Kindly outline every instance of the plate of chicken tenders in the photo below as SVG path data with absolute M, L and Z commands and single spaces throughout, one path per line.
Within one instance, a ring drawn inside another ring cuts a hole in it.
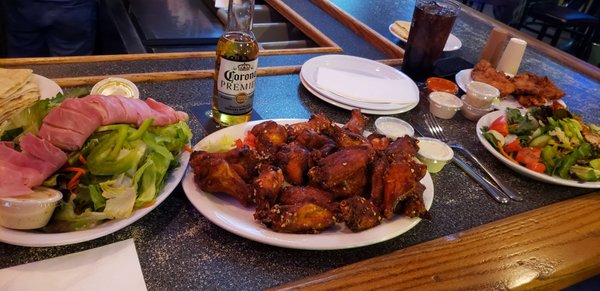
M 562 99 L 566 94 L 559 88 L 546 76 L 539 76 L 527 73 L 521 73 L 513 76 L 497 70 L 486 60 L 482 60 L 472 69 L 466 69 L 457 73 L 455 77 L 455 81 L 462 90 L 466 92 L 467 84 L 472 81 L 478 81 L 489 84 L 497 88 L 500 92 L 500 102 L 494 106 L 501 111 L 507 108 L 518 108 L 523 109 L 535 106 L 549 105 L 556 101 L 565 105 Z
M 336 123 L 321 114 L 313 114 L 310 119 L 284 119 L 253 121 L 225 128 L 209 135 L 195 145 L 188 173 L 181 184 L 189 200 L 206 218 L 220 227 L 239 236 L 262 243 L 286 248 L 316 250 L 346 249 L 374 244 L 391 239 L 411 229 L 423 219 L 431 219 L 428 209 L 432 206 L 434 191 L 432 179 L 425 166 L 415 158 L 418 148 L 418 141 L 410 136 L 401 137 L 394 140 L 379 134 L 365 134 L 365 117 L 357 110 L 353 110 L 351 119 L 345 124 Z

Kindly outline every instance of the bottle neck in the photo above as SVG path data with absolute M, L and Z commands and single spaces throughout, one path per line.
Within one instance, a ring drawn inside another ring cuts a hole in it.
M 229 0 L 228 13 L 228 19 L 227 32 L 238 31 L 252 34 L 251 33 L 253 21 L 254 7 L 255 0 Z

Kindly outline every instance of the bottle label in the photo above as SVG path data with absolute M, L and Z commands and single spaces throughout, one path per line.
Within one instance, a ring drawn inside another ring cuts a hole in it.
M 258 59 L 248 62 L 243 62 L 233 61 L 222 58 L 220 65 L 219 74 L 217 80 L 218 102 L 218 110 L 226 114 L 239 115 L 245 114 L 252 111 L 254 93 L 255 89 L 256 72 Z

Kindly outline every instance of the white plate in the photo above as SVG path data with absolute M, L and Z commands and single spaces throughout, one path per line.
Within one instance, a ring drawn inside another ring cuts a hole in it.
M 225 230 L 248 239 L 267 244 L 282 247 L 298 249 L 323 250 L 344 249 L 369 245 L 391 239 L 409 230 L 422 220 L 418 218 L 410 218 L 403 216 L 395 216 L 391 221 L 384 221 L 381 225 L 358 233 L 354 233 L 344 226 L 339 226 L 319 234 L 294 234 L 274 232 L 255 220 L 253 216 L 255 211 L 253 207 L 244 207 L 235 200 L 226 195 L 214 195 L 200 190 L 194 181 L 194 172 L 190 169 L 182 181 L 183 189 L 191 203 L 208 219 Z M 233 138 L 243 138 L 252 127 L 263 121 L 255 121 L 241 124 L 220 130 L 206 137 L 194 146 L 195 151 L 222 139 L 226 135 Z M 429 173 L 420 181 L 427 187 L 423 195 L 426 208 L 430 208 L 433 201 L 434 190 L 431 177 Z M 302 119 L 280 119 L 275 121 L 280 124 L 289 124 L 306 121 Z
M 316 89 L 310 86 L 304 79 L 300 74 L 300 80 L 307 90 L 313 94 L 320 99 L 326 102 L 344 109 L 351 110 L 356 108 L 360 108 L 362 113 L 366 114 L 379 115 L 391 115 L 406 112 L 410 110 L 418 105 L 418 103 L 412 104 L 408 106 L 399 109 L 393 110 L 377 110 L 367 109 L 363 108 L 342 103 L 329 98 L 323 95 Z
M 0 227 L 0 241 L 5 243 L 22 246 L 33 247 L 45 247 L 67 245 L 92 240 L 115 232 L 135 222 L 160 205 L 171 193 L 179 183 L 185 172 L 190 158 L 190 153 L 183 150 L 179 157 L 179 166 L 171 171 L 164 184 L 163 188 L 160 192 L 154 204 L 148 207 L 136 210 L 132 214 L 129 218 L 125 219 L 113 220 L 107 221 L 91 229 L 62 233 L 45 233 L 37 231 L 25 231 L 9 229 Z
M 317 71 L 319 67 L 325 67 L 378 78 L 396 80 L 410 80 L 410 85 L 406 88 L 399 88 L 418 101 L 414 105 L 418 104 L 419 96 L 419 90 L 417 86 L 408 76 L 394 68 L 372 60 L 358 57 L 343 55 L 325 55 L 310 59 L 303 64 L 300 75 L 304 80 L 307 85 L 311 87 L 312 91 L 317 91 L 322 96 L 337 103 L 342 103 L 353 108 L 358 108 L 376 111 L 401 111 L 399 113 L 405 112 L 415 107 L 404 104 L 389 104 L 362 102 L 347 98 L 324 90 L 320 90 L 316 84 Z
M 503 112 L 508 108 L 514 108 L 519 109 L 526 112 L 527 108 L 520 104 L 517 99 L 515 99 L 513 95 L 509 95 L 500 99 L 498 103 L 494 103 L 494 108 Z M 455 80 L 460 89 L 465 92 L 467 91 L 467 85 L 472 81 L 471 77 L 471 73 L 473 69 L 465 69 L 458 72 L 455 76 Z M 562 99 L 557 101 L 566 107 L 566 105 Z M 549 101 L 544 105 L 548 106 L 552 105 L 553 101 Z
M 59 85 L 53 81 L 43 76 L 35 74 L 33 74 L 33 77 L 35 81 L 37 81 L 40 91 L 40 99 L 47 99 L 55 97 L 57 93 L 63 93 L 63 92 Z
M 533 179 L 540 181 L 559 185 L 583 188 L 600 188 L 600 182 L 580 182 L 575 180 L 571 180 L 536 172 L 513 162 L 508 159 L 501 154 L 487 141 L 483 135 L 481 128 L 485 126 L 489 126 L 492 122 L 506 111 L 495 111 L 485 115 L 477 122 L 476 129 L 476 133 L 479 140 L 484 147 L 498 159 L 510 168 L 521 174 Z
M 449 34 L 449 36 L 445 45 L 443 49 L 444 52 L 454 51 L 459 49 L 463 46 L 461 40 L 454 35 L 453 34 Z M 392 29 L 393 23 L 389 25 L 389 31 L 396 37 L 400 40 L 404 42 L 408 41 L 407 40 L 394 32 Z

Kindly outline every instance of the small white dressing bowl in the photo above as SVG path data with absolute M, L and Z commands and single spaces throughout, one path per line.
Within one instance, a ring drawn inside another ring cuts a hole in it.
M 62 198 L 62 194 L 60 191 L 44 187 L 35 187 L 33 192 L 28 194 L 11 197 L 0 197 L 0 226 L 13 229 L 35 229 L 40 228 L 46 225 L 50 219 L 58 203 Z
M 442 170 L 446 163 L 452 159 L 454 155 L 452 148 L 445 143 L 437 139 L 430 138 L 424 137 L 418 137 L 418 141 L 419 150 L 417 154 L 417 158 L 422 162 L 427 165 L 428 172 L 432 173 L 436 173 Z
M 375 126 L 377 133 L 384 135 L 394 140 L 405 135 L 414 136 L 414 128 L 407 122 L 401 119 L 393 117 L 380 117 L 375 120 Z
M 451 119 L 456 113 L 462 107 L 463 103 L 461 99 L 454 95 L 446 92 L 437 91 L 429 94 L 430 111 L 434 116 L 445 119 Z
M 500 91 L 496 88 L 488 84 L 481 82 L 475 81 L 471 81 L 467 86 L 467 91 L 463 101 L 470 104 L 473 108 L 474 107 L 481 109 L 486 109 L 493 105 L 492 104 L 500 95 Z

